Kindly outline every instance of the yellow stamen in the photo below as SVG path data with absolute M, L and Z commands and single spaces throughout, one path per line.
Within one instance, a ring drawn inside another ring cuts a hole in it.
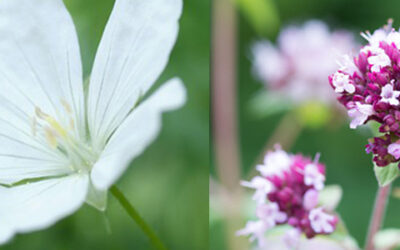
M 65 129 L 63 129 L 63 128 L 56 120 L 51 117 L 47 117 L 49 118 L 46 118 L 46 120 L 51 126 L 61 137 L 65 138 L 67 135 L 67 133 Z
M 42 119 L 46 121 L 61 137 L 65 138 L 67 135 L 67 133 L 65 129 L 53 118 L 47 114 L 41 111 L 40 108 L 36 107 L 35 111 L 37 116 Z
M 45 136 L 47 141 L 52 147 L 56 148 L 57 146 L 57 141 L 56 137 L 54 133 L 51 129 L 47 128 L 45 128 Z
M 63 99 L 61 99 L 61 103 L 66 111 L 68 112 L 66 113 L 72 114 L 72 109 L 71 107 L 68 103 L 68 102 Z

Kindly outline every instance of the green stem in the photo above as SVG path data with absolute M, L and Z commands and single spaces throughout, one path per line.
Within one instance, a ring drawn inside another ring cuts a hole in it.
M 156 235 L 154 231 L 150 228 L 148 224 L 144 221 L 136 210 L 130 203 L 122 192 L 114 185 L 113 185 L 110 190 L 110 191 L 113 195 L 119 202 L 125 210 L 129 215 L 138 225 L 148 237 L 155 248 L 159 250 L 167 250 L 167 249 L 162 242 Z

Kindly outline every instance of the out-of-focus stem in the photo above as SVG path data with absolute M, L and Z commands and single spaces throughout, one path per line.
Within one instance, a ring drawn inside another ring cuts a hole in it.
M 226 237 L 229 250 L 241 250 L 246 249 L 247 244 L 243 244 L 244 239 L 235 236 L 235 232 L 239 229 L 244 226 L 241 220 L 240 212 L 241 204 L 241 198 L 239 186 L 240 176 L 239 152 L 237 127 L 236 78 L 236 12 L 231 0 L 214 0 L 213 5 L 212 48 L 212 95 L 213 133 L 216 157 L 216 163 L 219 179 L 222 185 L 228 192 L 229 196 L 224 208 L 226 217 Z
M 388 202 L 388 198 L 390 193 L 391 186 L 390 184 L 388 185 L 383 187 L 379 187 L 377 194 L 375 199 L 374 208 L 370 222 L 370 224 L 368 234 L 366 240 L 366 245 L 365 249 L 368 250 L 374 250 L 374 237 L 379 230 L 383 222 L 387 203 Z
M 283 117 L 276 128 L 271 136 L 267 141 L 263 149 L 260 154 L 257 158 L 255 163 L 253 164 L 254 166 L 262 162 L 265 155 L 267 151 L 272 149 L 275 144 L 280 144 L 283 149 L 289 150 L 295 142 L 301 132 L 303 127 L 301 125 L 298 121 L 295 114 L 293 112 L 289 112 Z M 257 169 L 253 168 L 246 179 L 250 179 L 256 175 L 257 175 Z

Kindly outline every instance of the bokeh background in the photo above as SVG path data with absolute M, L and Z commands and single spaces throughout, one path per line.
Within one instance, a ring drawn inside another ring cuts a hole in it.
M 261 38 L 265 38 L 274 41 L 281 28 L 288 24 L 302 23 L 310 19 L 319 19 L 328 23 L 331 28 L 343 28 L 352 30 L 361 43 L 366 44 L 358 35 L 361 31 L 374 30 L 387 23 L 388 18 L 394 18 L 394 28 L 400 27 L 400 2 L 395 0 L 382 1 L 366 0 L 337 0 L 333 1 L 323 0 L 303 0 L 299 1 L 285 0 L 265 0 L 255 1 L 251 0 L 247 3 L 255 3 L 254 6 L 245 6 L 244 1 L 237 1 L 237 12 L 238 16 L 237 25 L 237 79 L 237 103 L 241 174 L 241 178 L 247 178 L 263 148 L 266 142 L 271 136 L 285 114 L 283 113 L 270 116 L 261 119 L 256 117 L 249 112 L 249 104 L 257 92 L 264 87 L 252 74 L 250 56 L 250 47 L 253 42 Z M 347 122 L 333 122 L 318 128 L 304 128 L 289 151 L 296 153 L 300 152 L 313 157 L 317 152 L 321 152 L 321 161 L 327 164 L 327 184 L 340 184 L 344 191 L 343 198 L 339 206 L 338 211 L 346 223 L 351 234 L 363 247 L 377 187 L 377 183 L 373 171 L 371 156 L 365 153 L 364 147 L 370 134 L 367 130 L 351 130 Z M 228 249 L 225 236 L 227 223 L 220 214 L 215 215 L 211 214 L 210 227 L 210 249 L 217 250 Z M 384 222 L 384 227 L 395 227 L 400 228 L 400 200 L 391 197 L 387 210 L 387 215 Z M 211 178 L 219 181 L 215 164 L 215 154 L 212 154 Z M 261 1 L 267 4 L 257 6 L 257 2 Z M 393 186 L 400 186 L 399 179 Z M 259 11 L 264 10 L 264 17 Z M 246 225 L 243 219 L 242 226 Z
M 179 37 L 168 66 L 153 90 L 166 80 L 174 76 L 182 77 L 188 92 L 188 101 L 184 108 L 164 115 L 162 132 L 158 138 L 140 157 L 133 161 L 130 167 L 117 184 L 140 213 L 156 232 L 169 249 L 208 249 L 208 182 L 209 144 L 209 50 L 210 30 L 209 26 L 210 0 L 190 0 L 185 1 Z M 99 249 L 103 250 L 152 249 L 145 235 L 129 217 L 113 197 L 109 195 L 109 206 L 104 214 L 86 205 L 73 215 L 61 221 L 49 229 L 29 234 L 20 235 L 7 245 L 0 248 L 6 250 L 61 250 L 82 249 L 86 250 Z M 109 15 L 114 4 L 114 0 L 65 0 L 77 28 L 83 61 L 84 73 L 87 78 L 90 73 L 96 50 Z

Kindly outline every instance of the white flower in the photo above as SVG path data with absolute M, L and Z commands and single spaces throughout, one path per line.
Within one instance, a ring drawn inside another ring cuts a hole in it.
M 382 99 L 380 100 L 383 102 L 388 103 L 395 106 L 399 105 L 399 101 L 398 98 L 400 95 L 400 91 L 398 91 L 394 90 L 393 85 L 388 83 L 382 88 L 381 95 Z
M 273 186 L 270 181 L 263 177 L 257 176 L 250 181 L 251 182 L 243 181 L 241 183 L 243 186 L 251 188 L 256 189 L 255 193 L 253 196 L 253 200 L 257 201 L 257 203 L 263 203 L 266 201 L 266 197 L 268 193 L 272 191 L 273 187 Z
M 317 233 L 332 233 L 334 230 L 332 223 L 334 223 L 335 217 L 332 215 L 328 214 L 324 212 L 322 207 L 320 207 L 314 209 L 310 211 L 309 218 L 311 225 L 312 229 Z
M 280 211 L 279 212 L 279 207 L 277 203 L 270 203 L 266 204 L 262 204 L 258 205 L 257 210 L 257 215 L 260 220 L 256 221 L 251 221 L 247 222 L 246 226 L 235 234 L 239 236 L 242 235 L 251 235 L 250 240 L 251 242 L 257 239 L 259 247 L 265 246 L 265 241 L 264 239 L 265 235 L 264 235 L 267 230 L 272 228 L 278 223 L 283 223 L 287 218 L 286 214 Z
M 288 248 L 289 249 L 297 249 L 297 248 L 299 244 L 301 235 L 301 231 L 297 228 L 292 228 L 288 230 L 287 230 L 283 237 L 283 240 Z
M 369 51 L 373 52 L 377 49 L 379 49 L 380 42 L 383 41 L 391 45 L 393 42 L 397 48 L 400 48 L 400 33 L 397 31 L 393 30 L 388 25 L 388 27 L 376 30 L 372 35 L 369 32 L 360 34 L 369 42 L 369 45 L 364 47 L 362 51 L 363 52 L 367 53 Z
M 106 28 L 98 50 L 92 71 L 88 93 L 83 92 L 81 60 L 78 41 L 72 20 L 61 0 L 2 0 L 0 7 L 0 129 L 0 243 L 7 241 L 12 235 L 45 228 L 75 211 L 85 202 L 101 210 L 105 210 L 107 190 L 125 171 L 130 161 L 142 153 L 157 135 L 161 125 L 161 113 L 181 106 L 185 100 L 185 90 L 179 79 L 172 79 L 148 98 L 140 101 L 164 69 L 177 36 L 179 19 L 182 7 L 182 0 L 117 0 Z
M 325 176 L 321 173 L 320 172 L 317 166 L 318 165 L 312 164 L 307 164 L 304 171 L 304 183 L 309 186 L 313 186 L 316 190 L 321 190 L 324 188 Z
M 338 65 L 340 66 L 340 70 L 350 75 L 353 75 L 354 73 L 359 71 L 358 67 L 354 64 L 354 60 L 347 54 L 343 55 L 337 61 Z
M 256 168 L 261 174 L 265 177 L 276 175 L 280 175 L 286 170 L 288 170 L 292 162 L 291 158 L 285 151 L 281 150 L 278 145 L 275 151 L 268 152 L 264 157 L 264 161 L 262 165 L 257 165 Z
M 396 45 L 395 46 L 399 49 L 400 49 L 400 33 L 396 31 L 393 31 L 389 33 L 386 39 L 386 42 L 391 45 L 392 43 Z
M 273 202 L 273 203 L 264 204 L 260 204 L 258 205 L 256 213 L 258 218 L 265 222 L 268 228 L 272 228 L 273 227 L 278 223 L 284 223 L 287 218 L 287 217 L 286 213 L 282 212 L 279 210 L 279 206 L 277 203 Z
M 339 72 L 336 72 L 333 76 L 332 82 L 335 87 L 335 92 L 340 93 L 341 93 L 344 91 L 351 94 L 355 92 L 355 87 L 354 85 L 350 83 L 349 75 L 344 74 Z
M 385 29 L 376 29 L 372 35 L 369 32 L 363 33 L 360 35 L 363 37 L 369 42 L 370 46 L 375 47 L 379 47 L 380 41 L 384 41 L 387 37 L 388 33 Z
M 248 221 L 245 227 L 245 228 L 242 229 L 236 232 L 237 237 L 238 236 L 245 235 L 251 235 L 250 240 L 251 241 L 257 240 L 258 242 L 258 246 L 261 247 L 265 246 L 265 241 L 264 236 L 265 232 L 270 228 L 262 221 L 260 220 L 258 221 Z
M 372 64 L 371 71 L 374 72 L 380 72 L 381 68 L 383 68 L 391 65 L 391 61 L 389 57 L 383 52 L 381 52 L 376 55 L 368 57 L 368 62 L 371 66 Z
M 398 142 L 397 142 L 390 144 L 388 147 L 388 153 L 395 157 L 396 160 L 400 159 L 400 143 Z
M 352 120 L 350 124 L 350 128 L 354 129 L 360 125 L 364 124 L 364 123 L 368 118 L 369 116 L 374 114 L 374 110 L 372 105 L 368 104 L 362 104 L 358 102 L 356 102 L 356 106 L 348 111 L 348 115 L 352 118 Z
M 319 199 L 319 193 L 317 190 L 313 189 L 310 189 L 304 194 L 303 199 L 303 205 L 305 209 L 310 210 L 317 206 Z M 323 188 L 324 184 L 322 181 L 322 186 Z M 318 183 L 318 185 L 321 185 L 321 183 Z

